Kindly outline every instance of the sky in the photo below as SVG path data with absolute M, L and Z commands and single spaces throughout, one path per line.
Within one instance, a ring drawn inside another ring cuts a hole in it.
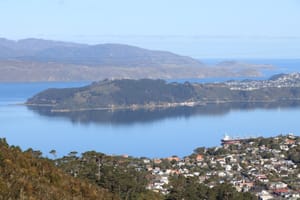
M 172 51 L 172 52 L 197 58 L 300 58 L 300 0 L 193 0 L 96 0 L 0 0 L 0 37 L 16 40 L 26 38 L 38 38 L 95 44 L 104 43 L 122 43 L 150 49 Z

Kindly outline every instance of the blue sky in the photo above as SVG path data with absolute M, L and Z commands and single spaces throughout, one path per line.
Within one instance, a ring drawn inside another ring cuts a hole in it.
M 124 43 L 152 49 L 166 50 L 198 58 L 300 58 L 300 0 L 294 0 L 188 0 L 110 0 L 104 1 L 98 0 L 0 0 L 0 23 L 1 27 L 0 36 L 11 39 L 19 39 L 31 37 L 89 43 Z

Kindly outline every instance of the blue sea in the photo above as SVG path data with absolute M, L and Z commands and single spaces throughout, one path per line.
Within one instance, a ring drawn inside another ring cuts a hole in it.
M 29 108 L 19 104 L 38 92 L 48 88 L 76 87 L 88 84 L 88 82 L 54 83 L 42 82 L 44 83 L 0 83 L 0 137 L 5 137 L 9 144 L 19 146 L 24 150 L 31 148 L 42 151 L 45 156 L 50 156 L 48 151 L 55 149 L 60 157 L 72 151 L 82 152 L 92 150 L 113 155 L 121 155 L 125 154 L 137 157 L 145 156 L 150 158 L 177 155 L 181 157 L 191 154 L 195 148 L 202 146 L 211 147 L 220 145 L 220 141 L 225 134 L 242 137 L 274 136 L 291 132 L 300 136 L 299 120 L 300 116 L 300 107 L 294 105 L 270 106 L 247 106 L 243 105 L 231 106 L 226 105 L 217 107 L 193 109 L 187 108 L 168 110 L 129 112 L 125 111 L 117 112 L 95 112 L 72 113 L 68 115 L 57 115 Z M 299 71 L 300 59 L 295 60 L 255 60 L 247 61 L 255 63 L 271 64 L 278 66 L 278 70 L 271 73 L 285 73 Z M 212 60 L 207 62 L 217 62 Z
M 275 67 L 273 70 L 269 70 L 263 71 L 263 77 L 260 78 L 268 78 L 273 75 L 276 74 L 285 73 L 300 72 L 300 59 L 238 59 L 234 61 L 243 63 L 258 64 L 266 64 L 271 65 Z M 202 59 L 201 61 L 206 64 L 210 65 L 214 65 L 224 61 L 230 61 L 233 59 L 228 60 L 224 59 Z

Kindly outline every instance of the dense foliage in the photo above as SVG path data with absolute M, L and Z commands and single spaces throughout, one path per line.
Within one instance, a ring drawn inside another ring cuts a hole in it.
M 55 200 L 70 199 L 74 200 L 85 199 L 89 200 L 90 199 L 119 199 L 107 191 L 83 180 L 76 179 L 56 168 L 50 160 L 41 157 L 41 152 L 30 149 L 24 152 L 23 153 L 19 147 L 9 146 L 4 139 L 0 139 L 0 199 L 11 200 L 15 199 L 30 200 L 38 199 L 49 200 Z
M 251 103 L 256 103 L 298 101 L 300 94 L 300 87 L 263 87 L 253 90 L 232 90 L 227 84 L 204 84 L 178 83 L 167 83 L 162 80 L 154 80 L 148 79 L 134 80 L 124 79 L 122 80 L 108 80 L 97 82 L 85 87 L 68 89 L 52 89 L 44 91 L 36 95 L 27 101 L 27 105 L 50 105 L 54 111 L 88 109 L 128 109 L 164 107 L 169 107 L 182 105 L 185 103 L 191 103 L 191 105 L 205 105 L 209 104 L 246 102 Z
M 92 151 L 90 152 L 83 153 L 81 157 L 77 157 L 75 154 L 71 154 L 60 159 L 56 160 L 58 166 L 66 172 L 71 174 L 76 177 L 84 179 L 88 179 L 92 182 L 97 184 L 102 187 L 107 189 L 114 194 L 122 199 L 133 199 L 131 200 L 140 199 L 160 199 L 163 197 L 161 195 L 145 189 L 148 183 L 149 175 L 143 168 L 138 166 L 141 161 L 137 159 L 120 157 L 116 156 L 109 156 Z

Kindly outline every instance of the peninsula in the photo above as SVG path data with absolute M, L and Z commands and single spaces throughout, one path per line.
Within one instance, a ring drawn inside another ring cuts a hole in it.
M 99 82 L 95 82 L 87 86 L 78 88 L 50 89 L 41 92 L 26 101 L 26 105 L 35 106 L 49 107 L 52 112 L 63 112 L 93 110 L 111 110 L 128 109 L 132 110 L 143 109 L 147 109 L 166 108 L 184 106 L 204 106 L 213 104 L 234 103 L 279 103 L 288 101 L 295 102 L 300 101 L 300 73 L 293 73 L 291 74 L 283 74 L 274 76 L 267 80 L 256 81 L 252 80 L 238 81 L 230 81 L 219 83 L 179 83 L 174 82 L 168 83 L 163 80 L 142 79 L 138 80 L 121 79 L 119 80 L 104 80 Z

